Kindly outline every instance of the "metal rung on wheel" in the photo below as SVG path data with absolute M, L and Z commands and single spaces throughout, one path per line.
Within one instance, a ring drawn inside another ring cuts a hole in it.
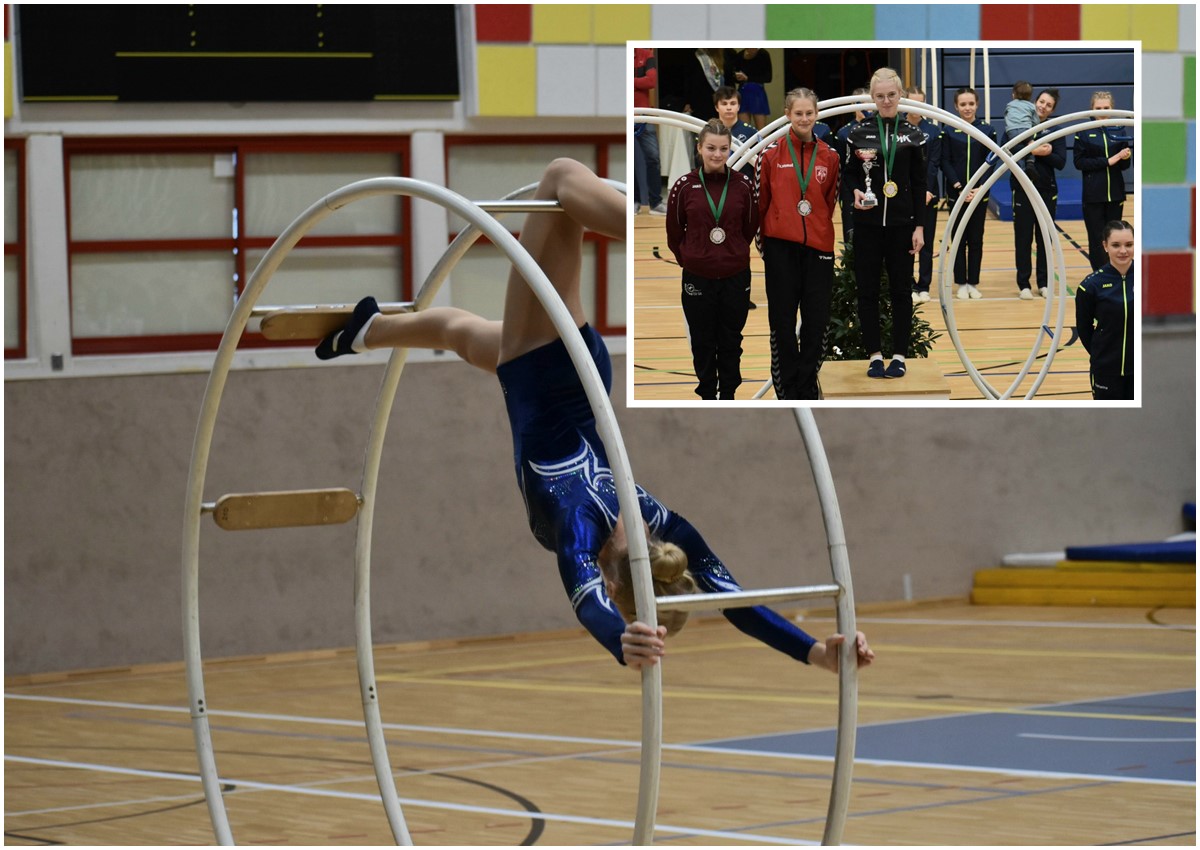
M 661 597 L 655 599 L 658 610 L 686 611 L 717 610 L 750 607 L 757 605 L 816 598 L 836 598 L 842 591 L 836 583 L 803 587 L 779 588 L 754 591 L 738 591 L 719 593 L 700 593 Z

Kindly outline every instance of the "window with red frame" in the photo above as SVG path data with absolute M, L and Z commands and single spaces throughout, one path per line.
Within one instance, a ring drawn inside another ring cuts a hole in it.
M 446 186 L 472 200 L 496 200 L 518 189 L 537 182 L 546 165 L 557 156 L 578 159 L 602 177 L 625 182 L 625 141 L 622 137 L 544 136 L 509 137 L 481 136 L 447 137 L 446 142 Z M 581 289 L 587 320 L 602 334 L 617 335 L 625 333 L 625 243 L 589 232 L 585 236 Z M 481 239 L 455 267 L 451 295 L 452 304 L 496 320 L 501 316 L 509 263 L 503 253 Z M 525 215 L 510 215 L 499 220 L 518 235 Z M 466 224 L 461 218 L 451 215 L 449 236 L 452 240 Z
M 72 337 L 75 355 L 215 350 L 233 307 L 259 260 L 287 225 L 323 195 L 359 179 L 407 174 L 409 153 L 407 138 L 81 139 L 64 141 L 67 195 Z M 409 204 L 406 198 L 386 196 L 349 205 L 323 221 L 291 252 L 260 297 L 259 304 L 300 304 L 354 300 L 366 293 L 391 302 L 411 297 Z M 271 345 L 253 332 L 241 343 L 245 346 Z
M 20 359 L 26 357 L 27 343 L 25 259 L 26 255 L 24 141 L 19 139 L 11 140 L 5 139 L 5 172 L 4 176 L 5 194 L 4 220 L 5 238 L 5 267 L 4 334 L 6 359 Z

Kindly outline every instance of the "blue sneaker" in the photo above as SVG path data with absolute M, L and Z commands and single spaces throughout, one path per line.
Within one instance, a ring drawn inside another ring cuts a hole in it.
M 352 344 L 362 328 L 372 316 L 380 312 L 376 299 L 368 295 L 356 305 L 350 318 L 342 328 L 324 338 L 314 350 L 318 359 L 326 360 L 345 355 L 358 353 L 352 350 Z
M 906 370 L 905 362 L 897 359 L 893 359 L 883 374 L 887 378 L 900 378 L 904 377 Z M 879 361 L 881 366 L 881 361 Z
M 885 378 L 885 370 L 883 362 L 881 359 L 871 360 L 866 375 L 870 378 Z

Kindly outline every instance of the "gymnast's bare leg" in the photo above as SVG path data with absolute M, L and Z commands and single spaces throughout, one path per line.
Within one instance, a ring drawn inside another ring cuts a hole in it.
M 476 367 L 495 373 L 497 365 L 559 338 L 558 332 L 531 288 L 515 268 L 509 274 L 502 322 L 489 321 L 459 308 L 437 307 L 410 314 L 376 314 L 365 322 L 360 347 L 366 349 L 406 347 L 451 350 Z M 562 299 L 578 328 L 586 322 L 580 294 L 580 277 L 583 230 L 589 229 L 614 238 L 624 239 L 626 208 L 623 196 L 580 163 L 566 158 L 552 161 L 540 180 L 534 199 L 558 201 L 564 212 L 529 213 L 521 232 L 520 243 L 541 268 Z M 350 340 L 331 343 L 335 333 L 318 348 L 318 356 L 324 347 L 331 357 L 349 352 Z M 353 320 L 347 328 L 346 336 L 359 336 Z

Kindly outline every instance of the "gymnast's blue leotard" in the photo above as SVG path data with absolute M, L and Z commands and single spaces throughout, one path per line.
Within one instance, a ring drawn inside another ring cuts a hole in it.
M 596 557 L 613 530 L 619 511 L 614 480 L 586 393 L 561 339 L 501 364 L 497 371 L 504 393 L 513 434 L 515 471 L 525 501 L 530 528 L 540 544 L 557 555 L 560 576 L 580 623 L 623 664 L 620 639 L 626 624 L 608 598 Z M 637 490 L 641 512 L 653 536 L 679 546 L 687 556 L 689 569 L 704 592 L 736 591 L 741 588 L 692 525 L 639 486 Z M 768 608 L 758 607 L 724 610 L 725 617 L 742 631 L 805 663 L 814 639 Z M 602 338 L 587 324 L 580 331 L 608 391 L 612 391 L 612 363 Z

